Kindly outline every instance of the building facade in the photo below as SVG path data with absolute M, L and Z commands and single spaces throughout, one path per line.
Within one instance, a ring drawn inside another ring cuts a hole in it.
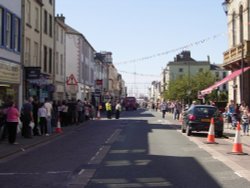
M 235 102 L 239 104 L 245 101 L 249 106 L 250 102 L 250 95 L 247 94 L 250 92 L 250 71 L 244 72 L 244 68 L 248 67 L 250 64 L 250 24 L 249 26 L 250 20 L 250 10 L 249 8 L 250 4 L 250 0 L 225 0 L 223 3 L 225 13 L 227 17 L 228 35 L 228 43 L 229 45 L 227 51 L 224 52 L 223 55 L 224 58 L 223 67 L 232 73 L 233 71 L 241 70 L 241 74 L 235 77 L 233 80 L 229 81 L 229 97 L 228 95 L 229 100 L 235 100 Z
M 55 40 L 55 54 L 54 59 L 54 83 L 55 89 L 54 96 L 54 100 L 64 100 L 66 99 L 66 95 L 65 93 L 66 89 L 66 84 L 65 71 L 66 67 L 65 63 L 66 47 L 66 29 L 64 25 L 64 20 L 60 20 L 64 18 L 65 17 L 61 16 L 60 19 L 58 15 L 55 19 L 55 36 L 54 34 Z
M 23 95 L 26 99 L 31 96 L 38 98 L 38 100 L 43 102 L 47 98 L 52 99 L 55 88 L 53 84 L 54 62 L 54 21 L 55 5 L 55 1 L 29 0 L 22 0 L 22 15 L 23 23 L 22 28 L 23 32 L 22 55 L 22 61 L 24 68 L 23 83 L 24 91 Z
M 19 0 L 7 1 L 9 0 L 2 0 L 0 3 L 0 107 L 3 107 L 9 103 L 7 102 L 14 101 L 20 108 L 22 101 L 22 75 L 21 52 L 21 1 Z

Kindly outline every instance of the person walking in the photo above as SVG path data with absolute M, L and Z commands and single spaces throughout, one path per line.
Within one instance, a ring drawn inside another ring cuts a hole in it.
M 242 115 L 241 118 L 243 130 L 243 134 L 249 136 L 249 119 L 248 110 L 244 110 Z
M 47 97 L 45 100 L 44 107 L 46 108 L 47 112 L 47 118 L 46 116 L 47 120 L 47 134 L 45 135 L 50 136 L 48 135 L 52 134 L 52 127 L 51 123 L 52 117 L 52 112 L 53 108 L 51 103 L 48 99 Z
M 111 105 L 110 100 L 108 100 L 105 105 L 107 116 L 108 119 L 111 119 L 112 117 L 112 109 Z
M 14 141 L 16 141 L 17 128 L 19 120 L 19 116 L 20 116 L 18 109 L 16 107 L 14 102 L 12 100 L 10 103 L 10 106 L 7 110 L 7 118 L 6 123 L 8 131 L 8 140 L 10 144 L 18 144 Z
M 41 103 L 40 108 L 38 110 L 39 126 L 40 126 L 41 134 L 42 135 L 46 135 L 48 134 L 47 129 L 47 111 L 44 105 L 44 103 Z
M 21 118 L 22 124 L 23 122 L 22 132 L 22 136 L 25 138 L 32 138 L 32 128 L 30 127 L 30 123 L 33 122 L 34 122 L 33 115 L 33 107 L 32 105 L 33 99 L 31 96 L 23 105 L 21 112 L 22 113 Z
M 160 103 L 160 109 L 162 113 L 162 118 L 165 118 L 166 111 L 167 107 L 167 105 L 165 101 L 162 101 L 161 105 Z
M 117 103 L 115 107 L 115 115 L 116 119 L 119 119 L 120 118 L 121 106 L 120 102 L 118 100 Z

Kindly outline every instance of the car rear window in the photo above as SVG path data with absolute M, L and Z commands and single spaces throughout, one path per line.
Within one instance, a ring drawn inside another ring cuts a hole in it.
M 204 107 L 198 107 L 194 109 L 194 113 L 198 115 L 206 115 L 213 116 L 216 111 L 216 108 Z

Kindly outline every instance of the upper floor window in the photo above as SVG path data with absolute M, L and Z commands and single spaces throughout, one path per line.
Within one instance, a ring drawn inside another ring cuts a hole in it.
M 223 77 L 224 79 L 227 75 L 227 73 L 225 72 L 223 72 Z
M 61 44 L 63 44 L 64 36 L 63 28 L 61 28 Z
M 215 74 L 216 78 L 219 78 L 219 72 L 216 72 Z
M 34 55 L 33 53 L 34 59 L 33 60 L 36 66 L 39 66 L 39 60 L 38 62 L 39 58 L 39 44 L 36 42 L 34 42 Z
M 49 36 L 52 37 L 52 26 L 53 24 L 52 21 L 53 23 L 52 19 L 52 15 L 49 15 Z
M 27 20 L 26 18 L 26 23 L 29 25 L 31 25 L 31 4 L 29 0 L 28 0 L 26 6 L 26 16 Z
M 5 43 L 7 48 L 11 48 L 11 15 L 12 14 L 8 13 L 6 15 L 6 39 Z
M 52 6 L 53 1 L 54 0 L 49 0 L 49 2 Z
M 59 27 L 57 23 L 55 26 L 55 32 L 56 36 L 54 37 L 56 37 L 56 41 L 59 41 Z
M 4 9 L 0 8 L 0 45 L 3 45 L 3 10 Z
M 20 20 L 17 18 L 14 19 L 15 21 L 14 25 L 15 23 L 14 34 L 14 50 L 16 51 L 20 51 Z
M 183 72 L 183 68 L 179 68 L 179 72 Z
M 39 10 L 36 6 L 35 11 L 35 27 L 36 31 L 39 31 Z
M 44 33 L 47 34 L 48 30 L 47 26 L 48 24 L 48 19 L 47 21 L 48 14 L 46 10 L 44 10 Z

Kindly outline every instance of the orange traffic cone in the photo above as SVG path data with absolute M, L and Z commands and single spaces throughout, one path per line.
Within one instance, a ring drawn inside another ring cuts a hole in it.
M 57 126 L 55 132 L 58 133 L 62 133 L 63 132 L 61 126 L 60 120 L 57 121 Z
M 230 154 L 243 155 L 247 155 L 247 153 L 243 153 L 242 146 L 240 138 L 240 130 L 241 130 L 240 126 L 240 122 L 239 121 L 236 128 L 236 132 L 233 146 L 232 152 L 230 152 Z
M 97 113 L 97 118 L 96 116 L 97 120 L 99 120 L 101 119 L 100 113 L 100 110 L 98 110 Z
M 217 144 L 219 143 L 215 142 L 215 138 L 214 123 L 214 118 L 211 118 L 211 120 L 208 134 L 207 139 L 208 140 L 204 143 L 211 144 Z

